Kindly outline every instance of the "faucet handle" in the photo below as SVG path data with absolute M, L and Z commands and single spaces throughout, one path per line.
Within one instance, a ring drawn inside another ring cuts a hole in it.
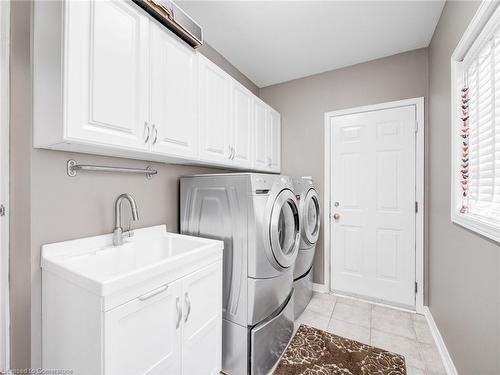
M 129 230 L 122 232 L 122 238 L 129 238 L 133 237 L 135 233 L 134 232 L 133 230 Z

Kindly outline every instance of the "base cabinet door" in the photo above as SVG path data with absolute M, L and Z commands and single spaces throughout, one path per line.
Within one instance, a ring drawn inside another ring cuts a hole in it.
M 182 357 L 183 375 L 217 374 L 221 371 L 222 323 L 222 286 L 221 263 L 218 262 L 183 279 L 183 317 L 182 340 Z
M 197 108 L 197 64 L 196 51 L 182 44 L 155 22 L 151 21 L 150 37 L 151 43 L 151 57 L 150 61 L 151 71 L 151 136 L 152 152 L 195 159 L 198 151 L 197 147 L 198 137 L 196 112 Z
M 182 357 L 181 342 L 181 329 L 182 309 L 180 297 L 181 293 L 181 280 L 154 290 L 134 300 L 105 313 L 104 323 L 105 327 L 104 335 L 105 339 L 105 374 L 109 375 L 142 374 L 181 374 L 181 363 Z
M 149 19 L 145 14 L 138 12 L 135 6 L 126 2 L 106 1 L 72 2 L 65 2 L 67 19 L 66 61 L 65 94 L 64 100 L 66 104 L 65 136 L 72 140 L 82 141 L 91 144 L 108 145 L 121 148 L 146 151 L 150 148 L 147 142 L 148 98 L 148 47 Z

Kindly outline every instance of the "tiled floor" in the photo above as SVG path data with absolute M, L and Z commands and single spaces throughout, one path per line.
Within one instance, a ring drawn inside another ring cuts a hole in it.
M 331 294 L 315 294 L 304 312 L 298 319 L 296 323 L 296 329 L 302 323 L 345 337 L 349 338 L 400 354 L 405 356 L 408 375 L 445 375 L 446 373 L 439 354 L 424 316 L 379 306 L 346 298 L 336 297 Z

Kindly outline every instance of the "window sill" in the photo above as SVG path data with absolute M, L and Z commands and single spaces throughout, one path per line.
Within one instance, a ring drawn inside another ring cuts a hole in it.
M 500 243 L 500 225 L 496 225 L 492 223 L 470 215 L 466 215 L 458 213 L 452 213 L 451 218 L 452 222 L 453 222 L 468 229 L 492 240 Z

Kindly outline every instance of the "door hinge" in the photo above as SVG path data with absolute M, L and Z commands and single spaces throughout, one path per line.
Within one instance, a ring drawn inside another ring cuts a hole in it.
M 5 206 L 3 205 L 4 204 L 0 205 L 0 216 L 5 216 L 6 212 Z
M 415 213 L 418 213 L 418 203 L 419 202 L 415 201 Z
M 415 126 L 414 130 L 416 134 L 418 131 L 418 122 L 419 121 L 415 120 L 414 128 Z
M 419 283 L 415 282 L 415 294 L 417 294 L 418 290 L 418 284 Z

